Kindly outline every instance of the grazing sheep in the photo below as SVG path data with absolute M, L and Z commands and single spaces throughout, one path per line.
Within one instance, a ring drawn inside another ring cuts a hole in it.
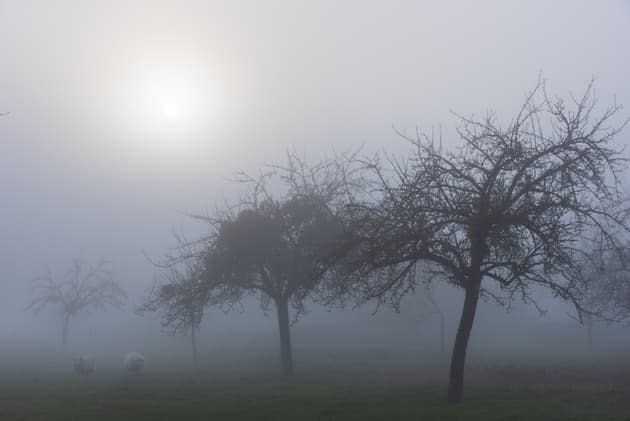
M 141 354 L 137 352 L 129 352 L 125 354 L 123 361 L 125 368 L 128 372 L 132 372 L 136 373 L 141 371 L 143 368 L 145 357 Z
M 94 358 L 86 355 L 81 355 L 73 358 L 73 363 L 74 371 L 79 374 L 83 375 L 87 375 L 95 371 L 95 362 Z

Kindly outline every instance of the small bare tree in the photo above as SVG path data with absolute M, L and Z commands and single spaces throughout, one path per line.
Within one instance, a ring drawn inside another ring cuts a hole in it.
M 72 319 L 83 313 L 93 310 L 101 310 L 107 307 L 122 307 L 126 300 L 126 293 L 113 279 L 113 275 L 108 262 L 103 260 L 95 265 L 88 264 L 76 257 L 63 280 L 56 279 L 50 270 L 42 276 L 34 280 L 33 299 L 27 308 L 37 312 L 49 307 L 56 307 L 60 312 L 62 319 L 61 341 L 64 348 L 67 344 L 69 326 Z
M 197 334 L 204 315 L 204 309 L 210 300 L 210 290 L 201 277 L 201 273 L 197 259 L 193 258 L 191 254 L 187 254 L 178 265 L 184 268 L 178 268 L 174 266 L 167 266 L 168 272 L 165 282 L 156 282 L 153 287 L 145 303 L 135 311 L 141 316 L 147 312 L 160 312 L 162 326 L 170 330 L 173 334 L 178 333 L 190 334 L 194 365 L 198 366 Z
M 617 240 L 622 246 L 618 248 L 610 248 L 602 238 L 596 238 L 585 241 L 585 245 L 573 272 L 572 276 L 584 284 L 585 307 L 584 322 L 586 326 L 587 340 L 590 347 L 593 343 L 593 325 L 596 320 L 608 322 L 621 322 L 627 320 L 630 316 L 630 249 L 630 244 L 626 241 Z

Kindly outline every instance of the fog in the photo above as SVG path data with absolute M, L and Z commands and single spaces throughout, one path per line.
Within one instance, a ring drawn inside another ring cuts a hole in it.
M 189 338 L 165 333 L 156 314 L 135 315 L 161 270 L 154 265 L 176 244 L 173 231 L 195 239 L 209 229 L 188 214 L 202 214 L 243 194 L 244 186 L 230 180 L 238 169 L 256 175 L 265 165 L 282 162 L 288 149 L 314 160 L 340 152 L 403 154 L 409 147 L 394 131 L 438 131 L 447 147 L 458 145 L 455 114 L 480 116 L 494 109 L 503 123 L 510 120 L 541 76 L 552 95 L 582 91 L 593 77 L 600 103 L 630 104 L 630 55 L 630 3 L 624 0 L 592 1 L 465 2 L 451 1 L 265 1 L 72 1 L 0 0 L 0 114 L 0 152 L 0 351 L 7 366 L 14 357 L 23 365 L 42 364 L 41 356 L 52 352 L 51 364 L 64 365 L 62 355 L 92 354 L 105 364 L 115 364 L 131 349 L 147 355 L 147 367 L 190 361 Z M 326 308 L 308 301 L 306 314 L 291 328 L 297 372 L 311 359 L 323 366 L 342 367 L 362 349 L 374 361 L 438 361 L 446 367 L 460 315 L 463 293 L 454 287 L 438 283 L 435 298 L 445 315 L 445 352 L 440 351 L 438 317 L 424 314 L 420 295 L 406 297 L 399 312 L 372 302 L 358 308 Z M 576 322 L 573 307 L 543 291 L 535 291 L 546 314 L 517 301 L 509 311 L 490 300 L 480 302 L 468 354 L 474 363 L 595 362 L 621 358 L 630 345 L 629 332 L 624 326 L 595 323 L 593 346 L 588 346 L 585 327 Z M 33 280 L 48 269 L 62 277 L 75 256 L 92 262 L 102 258 L 112 261 L 114 278 L 129 294 L 125 307 L 81 315 L 71 323 L 67 351 L 61 352 L 59 316 L 52 307 L 36 313 L 27 309 L 32 297 Z M 265 313 L 253 297 L 245 301 L 242 313 L 208 308 L 199 333 L 200 355 L 209 370 L 228 370 L 246 361 L 275 370 L 277 362 L 277 322 L 273 308 Z M 178 114 L 170 121 L 160 109 L 173 103 Z M 627 144 L 628 129 L 615 139 L 617 145 Z

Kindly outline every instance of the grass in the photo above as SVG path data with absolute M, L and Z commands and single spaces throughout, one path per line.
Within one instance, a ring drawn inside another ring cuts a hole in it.
M 433 420 L 440 421 L 471 420 L 566 420 L 583 421 L 630 420 L 630 367 L 626 358 L 596 362 L 576 361 L 531 361 L 525 363 L 471 360 L 467 368 L 464 402 L 450 405 L 445 399 L 445 385 L 448 363 L 447 359 L 419 361 L 416 354 L 391 354 L 363 349 L 331 352 L 301 350 L 295 377 L 287 379 L 277 375 L 277 356 L 274 351 L 245 354 L 215 352 L 202 363 L 202 370 L 195 374 L 189 364 L 172 365 L 173 358 L 151 358 L 144 372 L 137 376 L 125 375 L 117 358 L 105 354 L 97 359 L 97 372 L 86 378 L 74 374 L 67 356 L 44 359 L 43 355 L 13 354 L 0 359 L 0 421 L 89 421 L 280 420 Z
M 43 420 L 47 421 L 122 420 L 146 421 L 171 420 L 465 420 L 630 420 L 630 406 L 627 391 L 602 386 L 583 388 L 552 388 L 532 387 L 516 389 L 499 385 L 473 385 L 466 390 L 464 402 L 455 405 L 445 402 L 442 387 L 404 382 L 356 381 L 350 377 L 299 375 L 292 379 L 261 375 L 253 378 L 205 373 L 196 377 L 167 373 L 146 373 L 137 377 L 127 377 L 120 374 L 102 374 L 87 378 L 50 373 L 38 377 L 10 376 L 0 380 L 0 420 Z

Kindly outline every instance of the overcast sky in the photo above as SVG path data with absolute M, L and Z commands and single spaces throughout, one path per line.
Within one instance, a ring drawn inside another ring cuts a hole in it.
M 232 187 L 223 180 L 239 168 L 253 172 L 263 164 L 280 160 L 290 146 L 314 158 L 332 150 L 343 151 L 365 145 L 366 150 L 401 150 L 404 145 L 394 134 L 391 127 L 412 130 L 443 126 L 447 143 L 456 144 L 451 113 L 482 114 L 491 107 L 508 120 L 542 72 L 551 92 L 561 95 L 582 90 L 594 75 L 601 104 L 617 101 L 630 107 L 630 0 L 550 1 L 176 1 L 0 0 L 0 112 L 11 113 L 0 118 L 0 314 L 24 308 L 29 281 L 47 265 L 61 272 L 76 254 L 113 259 L 119 280 L 131 290 L 136 302 L 153 279 L 153 271 L 141 252 L 159 257 L 172 243 L 171 230 L 190 223 L 183 213 L 203 211 L 230 194 Z M 166 116 L 164 107 L 175 107 L 174 116 Z M 630 135 L 626 129 L 620 143 Z

